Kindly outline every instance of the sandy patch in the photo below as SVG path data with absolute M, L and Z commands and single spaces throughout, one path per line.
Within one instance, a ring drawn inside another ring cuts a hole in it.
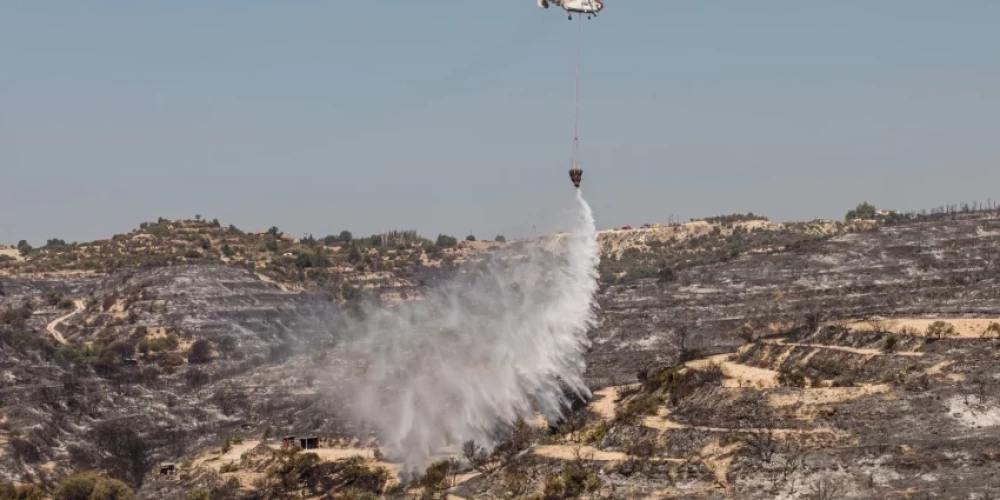
M 942 374 L 944 369 L 954 364 L 956 362 L 953 360 L 938 363 L 932 366 L 925 371 L 925 374 L 930 375 L 938 375 Z
M 887 355 L 883 350 L 870 348 L 860 348 L 844 346 L 819 344 L 801 343 L 791 343 L 780 340 L 771 340 L 765 342 L 777 345 L 791 346 L 820 349 L 834 350 L 873 357 Z M 898 351 L 890 354 L 905 356 L 910 356 L 917 357 L 925 355 L 922 352 Z
M 540 445 L 532 448 L 532 452 L 537 455 L 568 461 L 577 459 L 612 462 L 628 460 L 629 456 L 625 453 L 604 451 L 591 446 L 581 445 Z M 662 458 L 654 458 L 651 460 L 666 462 L 676 462 L 680 463 L 686 461 L 682 459 Z
M 610 421 L 616 417 L 616 401 L 618 397 L 619 391 L 632 389 L 640 384 L 629 384 L 627 385 L 608 387 L 594 391 L 594 399 L 588 404 L 588 408 L 596 414 L 603 420 Z
M 684 364 L 690 369 L 699 370 L 706 370 L 717 364 L 726 378 L 722 382 L 722 386 L 731 388 L 742 387 L 771 388 L 778 387 L 778 372 L 771 370 L 740 364 L 729 361 L 732 354 L 722 354 L 691 361 Z
M 469 472 L 457 475 L 455 479 L 455 485 L 461 484 L 472 479 L 482 474 L 477 471 L 472 471 L 474 472 Z
M 779 372 L 730 362 L 726 362 L 721 365 L 722 374 L 729 379 L 723 381 L 723 387 L 740 387 L 773 388 L 779 386 L 778 381 Z
M 741 428 L 728 428 L 704 426 L 695 426 L 674 421 L 669 418 L 670 412 L 667 408 L 661 407 L 657 416 L 647 416 L 644 420 L 643 425 L 650 428 L 662 431 L 674 429 L 694 429 L 709 432 L 729 433 L 732 432 L 748 432 L 755 429 Z M 843 433 L 827 428 L 817 428 L 813 429 L 773 429 L 775 436 L 783 436 L 795 434 L 829 434 L 838 435 Z
M 793 394 L 769 394 L 769 404 L 773 407 L 784 407 L 793 406 L 800 403 L 807 406 L 816 405 L 824 405 L 850 401 L 869 396 L 891 392 L 890 384 L 873 384 L 856 387 L 830 387 L 803 389 Z
M 229 477 L 235 477 L 239 481 L 242 488 L 247 489 L 253 488 L 256 482 L 267 477 L 265 473 L 258 472 L 242 471 L 243 470 L 235 472 L 222 474 L 222 477 L 228 478 Z
M 303 450 L 304 453 L 313 453 L 320 457 L 323 461 L 335 461 L 357 457 L 363 458 L 367 460 L 374 460 L 374 448 L 318 448 L 316 449 Z
M 709 369 L 714 365 L 720 365 L 725 362 L 733 355 L 730 354 L 721 354 L 690 361 L 685 363 L 685 366 L 691 369 L 700 371 Z
M 375 460 L 373 447 L 330 447 L 305 450 L 301 450 L 302 453 L 312 453 L 317 455 L 321 461 L 335 461 L 359 457 L 363 459 L 369 466 L 386 468 L 391 474 L 390 483 L 394 483 L 402 469 L 402 464 Z M 218 454 L 218 448 L 211 449 L 196 457 L 192 463 L 192 468 L 206 468 L 219 472 L 222 466 L 231 463 L 239 466 L 245 453 L 257 447 L 262 442 L 258 440 L 247 440 L 237 445 L 233 445 L 229 451 L 224 454 Z M 234 472 L 223 474 L 227 477 L 237 477 L 243 487 L 252 487 L 255 481 L 265 476 L 265 474 L 240 469 Z M 283 448 L 283 443 L 275 442 L 267 446 L 272 450 L 276 451 Z M 479 473 L 469 473 L 459 480 L 463 481 L 470 479 Z M 449 457 L 443 455 L 432 457 L 435 461 Z
M 627 459 L 627 455 L 620 452 L 609 452 L 600 450 L 591 446 L 573 445 L 541 445 L 533 448 L 532 451 L 536 455 L 563 460 L 573 460 L 577 459 L 605 461 L 623 461 Z
M 957 334 L 954 338 L 981 338 L 982 333 L 993 323 L 1000 323 L 1000 318 L 891 318 L 882 322 L 889 331 L 899 333 L 905 328 L 919 335 L 925 335 L 929 325 L 937 321 L 942 321 L 955 327 Z M 866 321 L 860 320 L 847 323 L 851 329 L 869 331 L 873 329 Z
M 191 466 L 195 468 L 202 467 L 209 468 L 217 472 L 220 470 L 223 465 L 232 462 L 238 464 L 241 460 L 243 453 L 252 449 L 259 445 L 261 441 L 255 440 L 248 440 L 238 444 L 232 445 L 229 451 L 223 454 L 218 453 L 218 448 L 212 449 L 195 458 Z
M 660 415 L 656 416 L 648 416 L 644 417 L 643 425 L 655 430 L 664 431 L 676 429 L 683 429 L 692 427 L 692 426 L 674 421 L 668 418 L 669 412 L 661 408 Z
M 723 485 L 728 485 L 727 476 L 728 470 L 735 457 L 736 452 L 740 450 L 740 443 L 734 443 L 722 448 L 718 441 L 712 441 L 700 450 L 699 454 L 706 466 L 712 471 L 716 478 L 718 484 Z
M 10 258 L 17 262 L 23 261 L 24 259 L 16 248 L 8 247 L 4 246 L 0 246 L 0 256 L 5 256 Z

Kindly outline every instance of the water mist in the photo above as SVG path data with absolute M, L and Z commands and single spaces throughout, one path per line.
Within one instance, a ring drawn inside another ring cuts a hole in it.
M 352 413 L 378 430 L 380 443 L 390 460 L 405 462 L 404 474 L 423 470 L 437 451 L 470 440 L 489 446 L 496 426 L 521 418 L 532 421 L 539 413 L 551 422 L 561 418 L 569 405 L 566 390 L 590 397 L 583 379 L 588 330 L 594 323 L 599 256 L 596 230 L 591 210 L 578 189 L 571 217 L 571 232 L 559 236 L 550 246 L 537 242 L 496 251 L 484 261 L 472 264 L 467 271 L 426 293 L 424 299 L 405 303 L 397 308 L 369 310 L 357 336 L 348 347 L 352 357 L 364 360 L 365 372 L 352 381 Z

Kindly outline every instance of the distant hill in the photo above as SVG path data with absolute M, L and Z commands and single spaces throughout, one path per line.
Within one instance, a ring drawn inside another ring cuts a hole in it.
M 98 273 L 195 263 L 216 262 L 244 267 L 262 278 L 290 287 L 320 287 L 343 296 L 343 287 L 415 287 L 422 268 L 449 269 L 492 249 L 515 247 L 524 241 L 467 241 L 443 235 L 432 241 L 411 231 L 397 231 L 356 239 L 346 232 L 317 239 L 310 236 L 299 240 L 276 228 L 249 233 L 232 226 L 224 227 L 216 220 L 161 220 L 141 224 L 139 228 L 104 240 L 82 243 L 66 243 L 56 238 L 44 246 L 23 252 L 14 247 L 0 247 L 0 272 L 12 275 L 55 273 Z M 721 261 L 749 252 L 772 251 L 857 229 L 862 226 L 824 221 L 801 223 L 773 223 L 755 216 L 736 215 L 715 217 L 682 224 L 601 231 L 599 235 L 603 282 L 639 279 L 693 265 Z M 560 235 L 542 237 L 543 242 L 558 242 Z

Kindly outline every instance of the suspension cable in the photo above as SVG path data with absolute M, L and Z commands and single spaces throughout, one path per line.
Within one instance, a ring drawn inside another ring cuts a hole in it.
M 575 89 L 575 107 L 574 130 L 574 141 L 572 157 L 572 166 L 575 167 L 579 165 L 579 119 L 580 97 L 580 72 L 582 44 L 582 15 L 578 15 L 577 59 L 576 64 Z

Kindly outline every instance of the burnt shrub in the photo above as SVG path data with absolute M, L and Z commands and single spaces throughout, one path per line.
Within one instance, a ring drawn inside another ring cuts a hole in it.
M 557 500 L 575 498 L 589 492 L 597 490 L 600 485 L 600 479 L 595 473 L 589 470 L 578 460 L 566 462 L 560 475 L 549 478 L 545 483 L 543 495 L 544 500 Z
M 835 378 L 832 383 L 832 387 L 852 387 L 856 386 L 856 381 L 855 377 L 851 374 L 844 374 Z
M 938 340 L 958 335 L 957 331 L 953 325 L 939 320 L 940 321 L 935 321 L 928 326 L 926 332 L 927 336 L 933 339 Z
M 207 340 L 203 339 L 199 339 L 192 344 L 188 356 L 188 363 L 195 364 L 205 363 L 211 360 L 212 350 L 212 344 Z
M 178 367 L 184 365 L 184 357 L 177 353 L 168 353 L 160 358 L 158 362 L 159 365 L 164 368 L 173 368 Z
M 25 327 L 27 320 L 31 318 L 33 311 L 33 309 L 29 303 L 22 306 L 4 311 L 0 317 L 0 322 L 6 325 L 10 325 L 16 328 L 21 328 Z
M 57 291 L 50 291 L 45 294 L 45 300 L 48 306 L 56 306 L 62 301 L 63 297 L 62 293 Z
M 142 486 L 147 472 L 151 469 L 155 461 L 154 449 L 151 443 L 132 428 L 120 425 L 116 422 L 102 422 L 93 428 L 92 435 L 95 443 L 102 452 L 101 466 L 110 472 L 113 477 L 124 481 L 134 487 L 138 488 Z
M 185 378 L 187 383 L 190 388 L 195 388 L 200 387 L 206 384 L 210 381 L 210 376 L 200 369 L 196 368 L 185 372 Z
M 798 370 L 782 368 L 778 377 L 778 383 L 783 386 L 788 387 L 806 388 L 808 385 L 806 377 Z
M 280 344 L 271 346 L 269 349 L 268 360 L 273 363 L 281 362 L 288 359 L 288 358 L 292 353 L 292 346 L 288 343 L 282 343 Z
M 489 452 L 484 448 L 476 444 L 474 440 L 470 440 L 463 443 L 463 455 L 473 468 L 481 472 L 487 472 L 486 466 L 489 459 Z
M 312 490 L 318 486 L 320 480 L 324 475 L 320 466 L 321 460 L 315 453 L 300 453 L 298 448 L 293 448 L 276 452 L 276 462 L 269 468 L 268 475 L 277 481 L 283 491 L 291 491 L 303 487 Z
M 629 401 L 622 410 L 617 413 L 616 417 L 616 421 L 620 423 L 637 423 L 643 416 L 650 415 L 656 415 L 658 409 L 664 402 L 663 396 L 658 394 L 642 394 Z
M 323 465 L 328 468 L 325 476 L 321 481 L 322 489 L 348 492 L 353 495 L 344 498 L 370 498 L 377 498 L 381 494 L 391 475 L 389 471 L 382 467 L 370 467 L 362 457 L 354 457 Z
M 427 467 L 425 473 L 418 483 L 427 491 L 433 492 L 448 488 L 448 476 L 457 470 L 458 466 L 457 462 L 453 460 L 442 460 L 433 463 Z
M 899 338 L 894 334 L 890 334 L 885 340 L 883 346 L 883 350 L 888 353 L 895 352 L 898 346 L 899 342 Z
M 20 438 L 14 438 L 10 440 L 10 445 L 16 457 L 25 463 L 32 464 L 40 462 L 42 458 L 39 448 L 33 442 Z

